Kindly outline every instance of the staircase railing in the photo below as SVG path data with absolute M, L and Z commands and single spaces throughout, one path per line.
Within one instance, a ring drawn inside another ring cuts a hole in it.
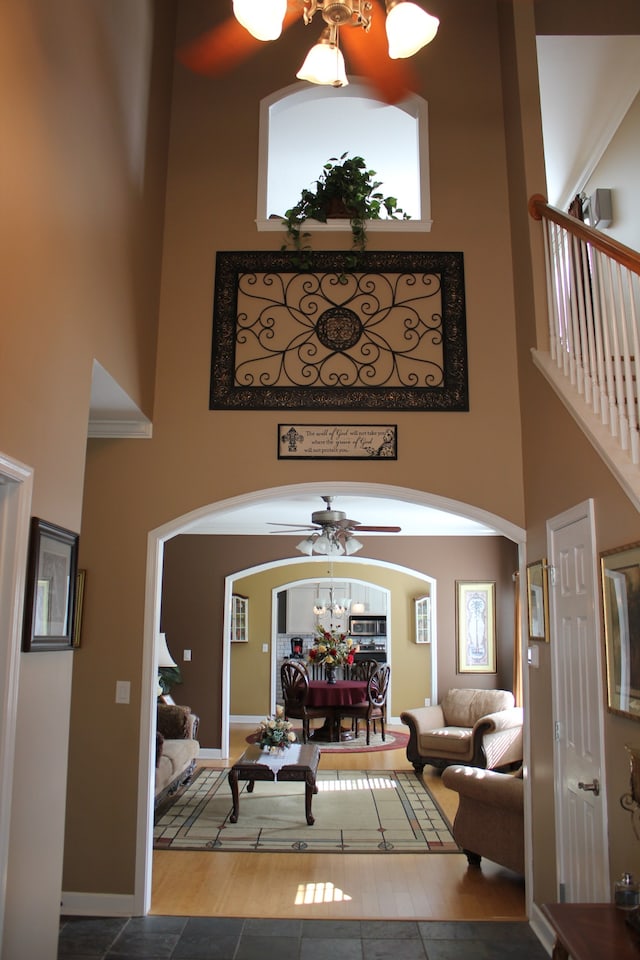
M 597 420 L 636 466 L 640 463 L 640 398 L 637 386 L 640 381 L 640 254 L 548 204 L 543 196 L 534 195 L 529 202 L 530 216 L 543 222 L 545 251 L 551 364 L 580 397 L 585 407 Z

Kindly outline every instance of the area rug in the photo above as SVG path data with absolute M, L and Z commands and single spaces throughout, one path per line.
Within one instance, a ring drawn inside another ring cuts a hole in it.
M 257 782 L 253 792 L 247 792 L 247 782 L 240 782 L 239 816 L 236 825 L 230 822 L 232 803 L 227 770 L 205 768 L 200 770 L 192 783 L 158 819 L 154 829 L 154 848 L 158 850 L 194 850 L 224 852 L 393 853 L 460 853 L 446 818 L 428 789 L 413 771 L 373 771 L 317 770 L 318 793 L 313 797 L 312 810 L 316 824 L 308 826 L 305 818 L 304 783 Z
M 393 732 L 385 731 L 385 741 L 383 741 L 380 733 L 371 733 L 369 747 L 366 743 L 366 730 L 360 730 L 358 737 L 351 740 L 332 743 L 319 742 L 315 744 L 320 748 L 321 754 L 375 752 L 393 749 L 404 749 L 409 741 L 409 735 L 401 732 Z M 249 743 L 254 743 L 257 736 L 252 734 L 245 739 Z M 302 730 L 295 730 L 298 740 L 302 743 Z

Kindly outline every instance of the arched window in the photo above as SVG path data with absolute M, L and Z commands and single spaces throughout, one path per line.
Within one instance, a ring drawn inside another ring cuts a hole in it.
M 272 94 L 261 101 L 257 230 L 279 230 L 284 212 L 296 203 L 303 188 L 311 188 L 327 159 L 345 154 L 362 156 L 381 182 L 383 195 L 396 197 L 400 207 L 412 217 L 407 221 L 370 221 L 369 230 L 429 231 L 431 226 L 428 163 L 428 129 L 426 100 L 413 94 L 399 105 L 386 105 L 372 98 L 367 84 L 352 79 L 347 87 L 338 89 L 298 83 Z M 348 222 L 334 222 L 313 227 L 319 230 L 350 229 Z

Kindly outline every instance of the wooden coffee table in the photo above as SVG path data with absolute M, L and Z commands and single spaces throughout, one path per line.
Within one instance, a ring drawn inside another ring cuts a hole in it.
M 612 904 L 592 903 L 563 903 L 559 904 L 542 904 L 542 911 L 553 927 L 556 937 L 556 941 L 551 960 L 566 960 L 570 957 L 574 960 L 636 960 L 640 955 L 640 937 L 626 922 L 626 914 Z
M 229 771 L 228 779 L 232 794 L 233 808 L 230 818 L 232 823 L 236 823 L 239 815 L 239 799 L 238 780 L 248 781 L 247 793 L 253 792 L 255 781 L 305 782 L 305 813 L 308 826 L 315 823 L 311 810 L 312 796 L 318 792 L 316 782 L 316 773 L 320 757 L 320 750 L 313 744 L 292 744 L 281 758 L 275 758 L 261 750 L 258 745 L 251 745 Z

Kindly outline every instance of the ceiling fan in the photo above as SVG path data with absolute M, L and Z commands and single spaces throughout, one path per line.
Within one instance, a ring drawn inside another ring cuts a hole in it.
M 302 19 L 305 25 L 310 24 L 316 11 L 321 14 L 325 27 L 299 71 L 298 76 L 311 82 L 343 86 L 348 83 L 340 50 L 341 43 L 347 52 L 353 72 L 364 77 L 371 85 L 376 96 L 386 103 L 395 104 L 417 89 L 417 83 L 404 58 L 412 55 L 435 36 L 439 21 L 409 0 L 386 0 L 386 6 L 379 0 L 270 0 L 270 4 L 281 8 L 276 29 L 251 31 L 250 19 L 256 16 L 254 10 L 261 11 L 254 0 L 234 0 L 234 14 L 178 51 L 178 59 L 193 72 L 210 76 L 219 76 L 234 68 L 259 50 L 263 42 L 279 38 L 281 29 L 286 29 Z M 400 21 L 400 27 L 394 27 L 405 37 L 411 37 L 410 46 L 397 47 L 397 41 L 392 42 L 390 21 Z M 424 23 L 426 40 L 416 41 L 421 29 L 416 27 L 412 17 Z M 325 64 L 318 73 L 315 66 L 319 58 Z M 308 62 L 314 59 L 314 67 Z
M 321 496 L 325 503 L 325 509 L 312 512 L 311 525 L 300 525 L 281 523 L 272 523 L 271 525 L 288 528 L 288 531 L 272 531 L 273 533 L 284 532 L 294 533 L 311 531 L 311 533 L 297 545 L 297 549 L 302 553 L 310 556 L 314 552 L 322 555 L 335 556 L 346 554 L 351 555 L 361 549 L 363 545 L 353 536 L 353 532 L 397 533 L 402 529 L 398 526 L 380 526 L 364 525 L 357 521 L 348 519 L 343 511 L 332 510 L 333 496 Z

